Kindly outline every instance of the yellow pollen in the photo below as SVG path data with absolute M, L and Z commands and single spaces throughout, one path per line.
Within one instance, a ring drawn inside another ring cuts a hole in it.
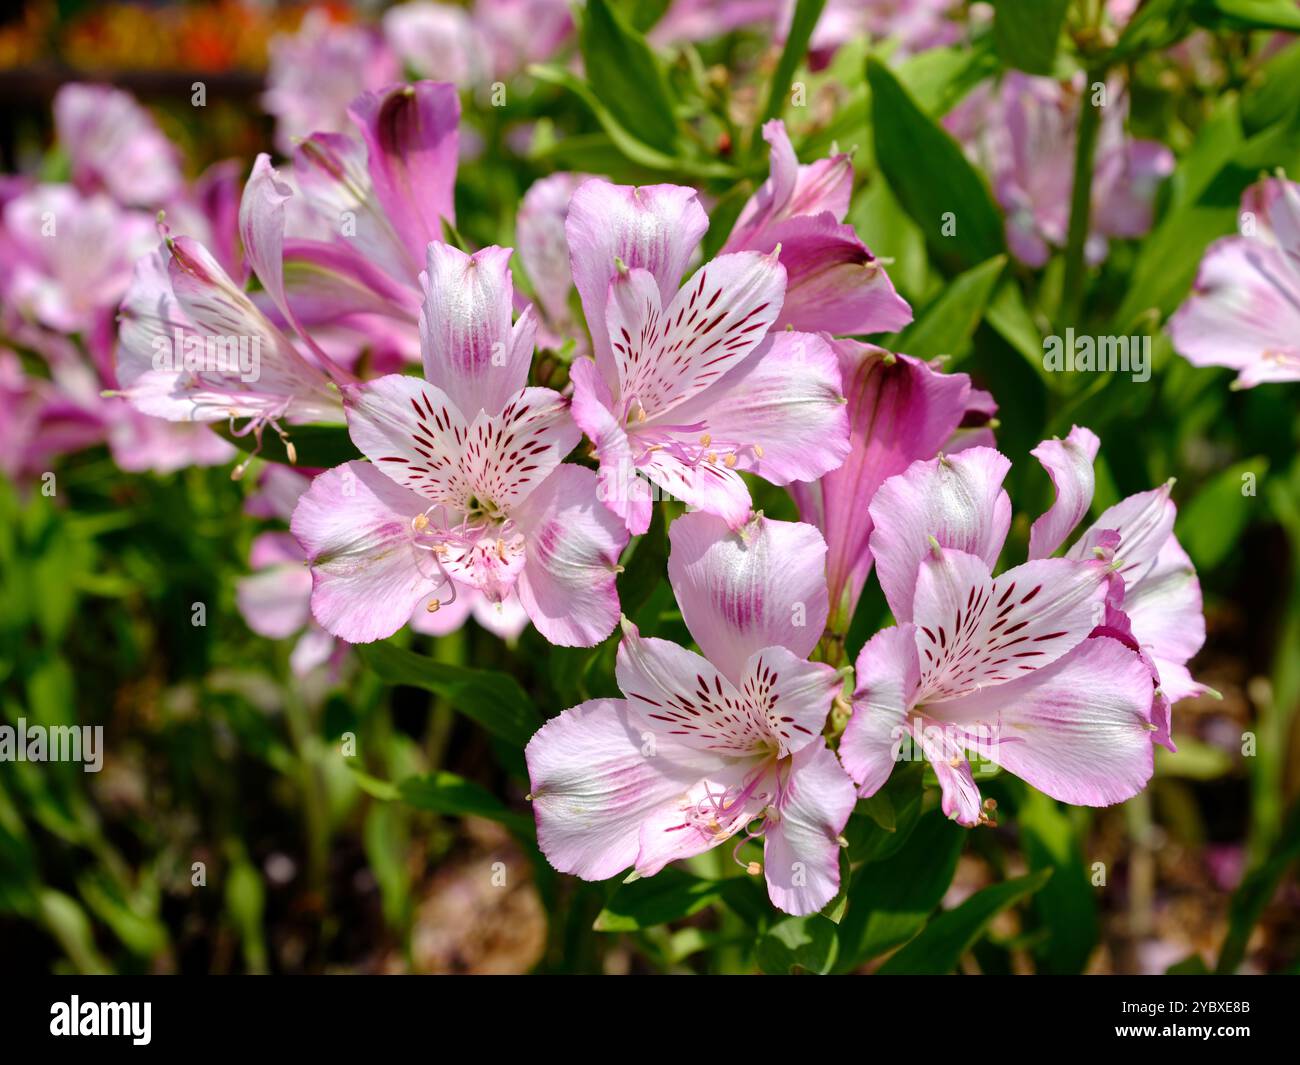
M 764 450 L 761 445 L 755 444 L 753 446 L 753 450 L 756 457 L 761 459 L 764 454 Z
M 713 464 L 717 462 L 717 454 L 714 452 L 709 452 L 706 456 L 706 460 L 708 463 Z
M 955 755 L 949 759 L 949 766 L 955 769 L 961 764 L 961 758 Z
M 760 875 L 762 871 L 762 867 L 760 863 L 756 861 L 750 861 L 746 867 L 747 875 L 756 876 Z
M 724 465 L 728 468 L 732 468 L 736 465 L 737 459 L 735 454 L 732 453 L 725 456 L 724 461 Z
M 705 433 L 700 438 L 700 442 L 701 446 L 708 447 L 711 442 L 711 434 Z
M 439 610 L 441 605 L 439 600 L 435 598 L 436 599 L 431 599 L 426 608 L 428 613 L 435 613 Z
M 421 513 L 415 516 L 412 523 L 415 530 L 419 533 L 428 527 L 429 519 L 425 514 Z

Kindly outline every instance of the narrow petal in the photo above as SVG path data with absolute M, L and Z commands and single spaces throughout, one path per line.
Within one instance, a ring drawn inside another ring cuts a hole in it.
M 427 246 L 427 271 L 420 276 L 424 302 L 420 316 L 420 331 L 425 377 L 452 397 L 463 414 L 471 420 L 480 409 L 491 415 L 498 413 L 507 399 L 525 386 L 532 356 L 531 331 L 517 343 L 512 333 L 513 284 L 509 268 L 511 249 L 490 246 L 471 256 L 437 240 Z M 531 316 L 520 321 L 524 330 L 534 329 Z
M 612 632 L 619 615 L 616 579 L 619 556 L 629 540 L 625 525 L 598 500 L 595 474 L 591 470 L 563 463 L 517 508 L 513 516 L 526 541 L 527 559 L 517 587 L 520 602 L 539 631 L 552 643 L 563 646 L 593 646 Z
M 455 223 L 453 195 L 457 165 L 460 104 L 454 84 L 424 81 L 360 95 L 348 110 L 367 145 L 369 170 L 376 196 L 414 262 L 422 262 L 429 242 L 443 239 L 442 222 Z
M 778 909 L 798 916 L 817 912 L 833 899 L 840 888 L 839 839 L 857 800 L 853 784 L 821 737 L 794 754 L 777 806 L 780 819 L 767 829 L 764 852 L 764 870 L 770 900 Z
M 886 783 L 899 757 L 900 747 L 908 727 L 908 714 L 920 686 L 920 669 L 915 626 L 907 623 L 878 631 L 862 648 L 856 663 L 856 687 L 852 699 L 853 710 L 839 744 L 839 756 L 858 788 L 858 793 L 865 797 L 873 795 Z
M 1011 510 L 1009 498 L 1001 485 L 1011 463 L 1001 454 L 988 448 L 970 448 L 955 455 L 913 463 L 905 473 L 885 480 L 870 504 L 869 511 L 874 527 L 869 541 L 879 578 L 894 617 L 899 621 L 911 620 L 918 568 L 930 551 L 931 537 L 943 547 L 976 555 L 991 569 L 997 560 L 1010 525 Z
M 644 728 L 632 720 L 624 700 L 598 699 L 570 708 L 548 722 L 531 739 L 525 750 L 540 848 L 554 868 L 590 880 L 607 880 L 637 861 L 642 825 L 660 812 L 677 810 L 688 791 L 720 764 L 718 758 L 674 744 L 669 738 L 659 737 L 649 746 Z
M 648 270 L 658 286 L 662 305 L 671 302 L 691 257 L 709 224 L 695 189 L 670 185 L 636 187 L 614 185 L 602 179 L 591 179 L 573 193 L 565 225 L 573 276 L 592 338 L 597 366 L 611 385 L 618 379 L 606 329 L 606 308 L 610 284 L 618 272 L 616 260 L 630 268 Z
M 1144 787 L 1153 772 L 1152 724 L 1149 719 L 1152 701 L 1151 677 L 1137 655 L 1116 640 L 1105 637 L 1087 640 L 1057 662 L 1003 685 L 976 692 L 954 702 L 931 704 L 926 711 L 936 720 L 962 725 L 980 754 L 1057 800 L 1078 805 L 1105 806 L 1130 798 Z
M 807 658 L 821 637 L 828 612 L 824 572 L 825 544 L 818 530 L 806 524 L 776 521 L 760 516 L 733 533 L 719 517 L 696 511 L 677 518 L 668 529 L 671 547 L 668 565 L 669 578 L 687 626 L 707 658 L 735 683 L 744 676 L 750 656 L 768 647 L 783 646 L 799 658 Z
M 426 554 L 414 546 L 411 522 L 427 505 L 424 498 L 390 481 L 370 463 L 353 462 L 319 474 L 297 504 L 291 524 L 292 532 L 307 553 L 313 575 L 312 614 L 326 630 L 354 644 L 386 638 L 407 623 L 418 603 L 436 589 L 441 579 L 429 574 Z
M 1079 559 L 1092 558 L 1097 547 L 1110 552 L 1120 565 L 1119 572 L 1130 587 L 1151 568 L 1158 554 L 1171 535 L 1176 517 L 1176 508 L 1170 497 L 1172 481 L 1155 489 L 1129 496 L 1105 511 L 1067 552 L 1065 557 Z M 1108 537 L 1111 532 L 1118 533 L 1118 542 L 1112 543 Z
M 941 810 L 945 816 L 966 827 L 973 827 L 981 822 L 981 796 L 965 751 L 952 731 L 941 724 L 922 718 L 912 722 L 912 738 L 920 747 L 935 773 L 941 788 Z
M 1096 435 L 1086 428 L 1074 426 L 1065 440 L 1054 438 L 1041 443 L 1031 451 L 1047 472 L 1054 486 L 1056 497 L 1051 507 L 1033 523 L 1030 533 L 1028 556 L 1030 560 L 1050 557 L 1068 538 L 1090 507 L 1095 486 L 1093 465 L 1100 443 Z

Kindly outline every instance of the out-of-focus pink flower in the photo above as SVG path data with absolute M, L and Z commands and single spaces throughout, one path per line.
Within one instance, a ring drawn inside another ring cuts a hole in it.
M 4 229 L 0 239 L 0 291 L 10 308 L 49 329 L 68 334 L 91 332 L 110 316 L 128 287 L 133 262 L 153 245 L 153 221 L 144 213 L 123 209 L 102 193 L 84 196 L 70 185 L 39 185 L 5 203 L 3 211 Z
M 383 16 L 384 36 L 409 71 L 422 78 L 432 78 L 466 88 L 480 83 L 488 72 L 488 45 L 466 7 L 425 0 L 392 6 Z
M 840 464 L 849 450 L 837 358 L 821 336 L 787 330 L 768 332 L 780 319 L 787 273 L 775 255 L 748 251 L 722 255 L 702 267 L 679 288 L 681 275 L 708 224 L 694 189 L 668 185 L 635 188 L 593 179 L 573 194 L 566 225 L 573 274 L 592 336 L 595 359 L 573 363 L 574 417 L 598 449 L 602 498 L 633 533 L 644 533 L 650 522 L 651 492 L 639 475 L 687 503 L 723 517 L 736 529 L 747 520 L 752 502 L 739 471 L 748 470 L 776 484 L 815 479 Z
M 649 39 L 656 44 L 707 40 L 744 28 L 773 31 L 782 17 L 785 0 L 673 0 L 666 12 L 650 30 Z
M 519 73 L 532 63 L 554 60 L 557 54 L 572 37 L 574 26 L 569 0 L 476 0 L 473 9 L 473 18 L 478 31 L 487 39 L 491 58 L 491 69 L 497 78 L 507 78 Z
M 726 253 L 745 251 L 770 252 L 779 249 L 779 259 L 788 274 L 783 306 L 773 327 L 844 335 L 899 331 L 912 320 L 911 307 L 896 293 L 884 267 L 843 220 L 848 210 L 853 181 L 852 162 L 844 152 L 804 166 L 799 164 L 782 122 L 774 119 L 763 126 L 763 136 L 771 146 L 770 176 L 744 207 L 722 251 Z
M 563 397 L 548 389 L 526 386 L 536 326 L 530 310 L 513 323 L 509 249 L 492 247 L 470 256 L 437 241 L 429 244 L 421 326 L 425 379 L 394 375 L 344 389 L 350 435 L 369 462 L 353 462 L 318 476 L 295 510 L 292 529 L 311 560 L 314 575 L 313 614 L 327 630 L 356 643 L 390 636 L 426 601 L 436 610 L 455 598 L 460 585 L 475 588 L 495 604 L 514 592 L 534 625 L 553 644 L 590 646 L 611 632 L 619 612 L 615 576 L 627 532 L 599 502 L 593 472 L 561 462 L 581 437 Z
M 893 41 L 895 46 L 892 56 L 900 59 L 920 52 L 954 43 L 963 37 L 963 27 L 956 19 L 962 7 L 961 0 L 827 0 L 809 43 L 810 61 L 816 69 L 829 61 L 841 46 L 866 36 L 879 41 Z M 784 0 L 783 26 L 788 29 L 794 12 L 795 0 Z
M 570 338 L 575 341 L 577 355 L 586 354 L 587 346 L 571 310 L 569 300 L 574 289 L 565 225 L 572 196 L 581 185 L 591 179 L 591 175 L 562 172 L 550 175 L 535 182 L 524 196 L 516 219 L 517 251 L 535 293 L 541 316 L 539 323 L 539 344 L 557 348 Z
M 1013 254 L 1028 266 L 1044 266 L 1053 248 L 1063 247 L 1067 239 L 1077 128 L 1085 93 L 1100 91 L 1078 79 L 1066 83 L 1010 71 L 998 85 L 981 85 L 948 115 L 944 124 L 966 147 L 968 154 L 989 173 L 995 194 L 1006 215 L 1007 240 Z M 1130 139 L 1125 130 L 1127 99 L 1122 86 L 1114 80 L 1103 87 L 1108 97 L 1102 111 L 1091 190 L 1090 230 L 1085 249 L 1088 261 L 1095 264 L 1105 259 L 1109 239 L 1140 237 L 1150 228 L 1156 188 L 1173 171 L 1173 154 L 1160 143 Z
M 840 747 L 841 759 L 865 796 L 884 784 L 904 748 L 915 747 L 933 767 L 943 789 L 943 812 L 970 826 L 986 819 L 967 756 L 1002 766 L 1055 799 L 1081 805 L 1108 805 L 1135 795 L 1152 775 L 1154 742 L 1170 746 L 1169 703 L 1205 689 L 1191 681 L 1184 665 L 1204 638 L 1195 574 L 1172 534 L 1174 511 L 1167 487 L 1130 497 L 1105 512 L 1060 559 L 1048 557 L 1066 540 L 1091 503 L 1096 436 L 1076 426 L 1066 440 L 1045 441 L 1035 452 L 1057 487 L 1057 499 L 1031 530 L 1030 562 L 991 577 L 1010 523 L 1011 507 L 1001 484 L 1010 462 L 994 450 L 979 448 L 916 464 L 884 484 L 873 499 L 871 545 L 882 587 L 899 625 L 876 634 L 859 655 L 854 710 Z
M 827 612 L 821 536 L 810 526 L 757 517 L 736 532 L 712 514 L 696 512 L 679 517 L 670 528 L 669 578 L 687 626 L 703 654 L 640 633 L 626 620 L 615 671 L 624 699 L 596 699 L 566 710 L 535 734 L 525 750 L 541 850 L 555 868 L 588 880 L 605 880 L 632 866 L 639 875 L 652 876 L 670 862 L 703 853 L 725 841 L 762 839 L 768 896 L 777 908 L 796 915 L 815 913 L 834 897 L 839 887 L 839 837 L 855 803 L 854 788 L 820 734 L 841 680 L 834 668 L 806 660 L 820 638 Z
M 108 86 L 74 83 L 61 86 L 52 104 L 58 142 L 70 159 L 72 181 L 85 193 L 104 191 L 119 203 L 130 206 L 161 207 L 180 191 L 182 184 L 178 153 L 149 115 L 129 93 Z
M 350 128 L 347 110 L 357 96 L 401 79 L 400 63 L 379 32 L 373 28 L 335 22 L 325 10 L 308 11 L 296 33 L 277 36 L 271 41 L 266 91 L 261 99 L 266 110 L 276 118 L 276 145 L 285 155 L 293 151 L 296 139 L 319 133 L 341 132 Z
M 103 439 L 103 426 L 99 417 L 83 405 L 64 396 L 53 381 L 27 374 L 18 355 L 11 350 L 0 348 L 0 471 L 11 480 L 22 482 L 50 470 L 58 456 L 95 445 Z
M 1277 177 L 1250 187 L 1242 199 L 1241 234 L 1219 239 L 1205 252 L 1192 293 L 1172 316 L 1168 328 L 1175 349 L 1196 366 L 1226 366 L 1239 372 L 1234 386 L 1247 389 L 1261 383 L 1300 380 L 1300 185 Z
M 944 374 L 922 361 L 849 339 L 830 342 L 839 362 L 847 406 L 851 450 L 843 465 L 811 483 L 794 482 L 789 488 L 798 505 L 802 519 L 820 528 L 828 544 L 827 571 L 833 631 L 845 633 L 873 563 L 869 542 L 873 528 L 869 507 L 878 488 L 889 478 L 905 471 L 916 460 L 930 458 L 947 446 L 974 404 L 969 376 L 965 374 Z

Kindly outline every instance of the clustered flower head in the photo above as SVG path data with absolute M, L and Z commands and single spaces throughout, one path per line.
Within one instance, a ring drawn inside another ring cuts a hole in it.
M 711 221 L 697 189 L 679 184 L 621 185 L 596 175 L 561 172 L 540 179 L 521 200 L 514 249 L 462 247 L 454 232 L 462 83 L 525 63 L 539 43 L 493 30 L 499 8 L 523 9 L 555 41 L 571 31 L 564 5 L 479 0 L 472 12 L 413 3 L 389 14 L 383 35 L 315 20 L 276 53 L 266 105 L 279 117 L 283 169 L 261 154 L 242 188 L 226 166 L 187 186 L 170 145 L 133 101 L 112 90 L 74 85 L 55 102 L 58 126 L 72 153 L 71 182 L 4 189 L 5 312 L 47 352 L 55 381 L 76 377 L 56 335 L 82 335 L 95 356 L 88 382 L 50 402 L 0 351 L 0 403 L 30 424 L 62 425 L 70 446 L 125 418 L 167 435 L 158 465 L 231 461 L 231 447 L 205 427 L 280 440 L 293 467 L 298 426 L 343 425 L 359 457 L 327 469 L 268 467 L 250 509 L 291 529 L 258 537 L 237 599 L 252 628 L 270 638 L 298 637 L 292 665 L 301 673 L 406 627 L 441 635 L 471 618 L 509 641 L 530 624 L 552 645 L 592 647 L 614 636 L 620 695 L 557 710 L 525 750 L 540 848 L 555 868 L 590 880 L 656 871 L 724 844 L 788 914 L 815 913 L 839 891 L 841 837 L 856 802 L 882 788 L 907 749 L 933 767 L 944 813 L 968 827 L 989 821 L 971 761 L 991 762 L 1062 802 L 1101 807 L 1134 796 L 1152 776 L 1154 745 L 1169 746 L 1172 703 L 1205 690 L 1187 668 L 1205 638 L 1197 576 L 1173 532 L 1171 485 L 1126 497 L 1075 536 L 1092 503 L 1098 437 L 1080 426 L 1033 449 L 1057 496 L 1030 528 L 1027 562 L 1000 568 L 1013 513 L 994 436 L 996 401 L 966 374 L 858 339 L 904 330 L 913 312 L 848 218 L 855 176 L 847 153 L 801 163 L 781 120 L 762 126 L 771 167 L 713 257 L 700 253 Z M 1233 365 L 1244 384 L 1300 377 L 1300 191 L 1279 177 L 1249 193 L 1255 228 L 1211 247 L 1192 295 L 1170 323 L 1175 346 L 1194 362 Z M 1013 252 L 1036 267 L 1063 241 L 1078 85 L 1014 75 L 969 100 L 949 123 L 990 166 Z M 1098 155 L 1090 259 L 1150 226 L 1153 186 L 1172 163 L 1167 150 L 1127 138 L 1120 106 L 1108 112 Z M 696 651 L 640 630 L 623 613 L 618 580 L 630 538 L 646 534 L 660 497 L 673 499 L 667 578 Z M 853 668 L 842 666 L 845 638 L 873 568 L 895 622 L 867 639 Z M 465 70 L 446 82 L 398 80 L 450 40 Z M 927 3 L 908 37 L 916 47 L 949 39 L 951 3 Z M 800 521 L 777 521 L 754 508 L 759 483 L 787 487 Z M 534 351 L 568 346 L 568 380 L 538 379 Z M 706 12 L 678 3 L 663 33 L 689 38 Z M 817 41 L 832 51 L 857 14 L 844 4 Z M 40 218 L 53 212 L 67 237 L 55 246 L 38 240 Z M 248 341 L 257 363 L 221 357 L 229 337 Z M 354 81 L 317 86 L 342 56 Z M 521 263 L 536 303 L 515 288 Z M 774 25 L 789 12 L 763 4 Z

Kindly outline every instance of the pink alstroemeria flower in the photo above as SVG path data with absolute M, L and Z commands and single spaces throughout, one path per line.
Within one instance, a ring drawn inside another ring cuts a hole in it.
M 1006 237 L 1012 253 L 1028 266 L 1043 267 L 1053 249 L 1066 245 L 1078 118 L 1084 102 L 1081 94 L 1095 91 L 1080 79 L 1067 83 L 1010 71 L 997 86 L 980 85 L 944 119 L 946 128 L 966 146 L 968 154 L 989 173 L 996 197 L 1006 214 Z M 1084 249 L 1090 264 L 1104 260 L 1110 238 L 1138 238 L 1150 230 L 1156 187 L 1173 171 L 1173 154 L 1158 142 L 1133 139 L 1126 134 L 1127 94 L 1119 81 L 1106 84 L 1108 99 L 1102 113 L 1091 192 L 1090 232 Z
M 575 342 L 575 353 L 580 356 L 587 354 L 587 347 L 570 306 L 570 296 L 574 289 L 565 225 L 573 193 L 593 176 L 580 173 L 558 172 L 534 182 L 523 198 L 516 219 L 517 252 L 536 296 L 540 317 L 538 335 L 539 345 L 557 348 L 570 339 Z
M 776 250 L 788 276 L 784 301 L 773 327 L 844 335 L 898 331 L 912 321 L 912 309 L 896 292 L 884 268 L 845 221 L 853 185 L 853 169 L 849 154 L 843 153 L 800 166 L 782 122 L 774 118 L 763 126 L 763 135 L 771 147 L 770 176 L 745 205 L 723 249 L 723 253 Z
M 739 472 L 744 469 L 777 484 L 814 479 L 840 464 L 848 451 L 847 425 L 836 357 L 823 337 L 786 330 L 768 333 L 780 316 L 787 276 L 776 255 L 750 251 L 722 255 L 703 266 L 679 288 L 680 279 L 708 224 L 694 189 L 669 185 L 634 188 L 592 179 L 574 193 L 565 222 L 573 274 L 592 337 L 594 360 L 578 359 L 571 367 L 574 418 L 597 447 L 602 499 L 638 535 L 649 527 L 652 494 L 638 473 L 676 498 L 725 518 L 734 529 L 746 522 L 752 502 Z
M 339 132 L 348 128 L 348 107 L 359 94 L 390 84 L 401 77 L 401 63 L 378 31 L 371 27 L 335 22 L 326 10 L 309 10 L 295 33 L 278 35 L 270 41 L 266 91 L 261 104 L 276 120 L 276 146 L 286 154 L 293 152 L 296 139 L 319 133 Z
M 1122 605 L 1154 571 L 1157 554 L 1170 538 L 1172 517 L 1167 488 L 1135 496 L 1106 512 L 1064 558 L 1049 558 L 1089 507 L 1096 436 L 1077 427 L 1066 441 L 1048 441 L 1035 450 L 1057 486 L 1057 502 L 1033 525 L 1031 561 L 992 577 L 1011 519 L 1010 501 L 1000 485 L 1010 465 L 1005 456 L 986 448 L 972 448 L 953 456 L 918 462 L 880 487 L 872 504 L 872 549 L 882 587 L 898 624 L 875 635 L 859 654 L 853 715 L 840 742 L 839 755 L 864 796 L 874 794 L 887 780 L 902 749 L 915 745 L 934 768 L 942 788 L 944 813 L 969 826 L 986 819 L 967 755 L 1005 768 L 1056 800 L 1101 807 L 1130 798 L 1145 785 L 1153 770 L 1153 742 L 1169 742 L 1152 659 L 1125 635 Z M 1152 613 L 1185 609 L 1186 582 L 1175 596 L 1162 589 L 1151 597 Z
M 840 364 L 849 422 L 850 452 L 843 465 L 811 483 L 794 483 L 789 486 L 803 520 L 820 528 L 828 544 L 827 575 L 831 606 L 831 631 L 845 633 L 873 563 L 869 542 L 874 527 L 868 506 L 885 480 L 906 470 L 915 460 L 930 458 L 946 448 L 959 428 L 971 421 L 987 424 L 993 412 L 978 399 L 986 395 L 973 390 L 967 374 L 944 374 L 920 360 L 852 340 L 837 340 L 830 342 Z
M 352 462 L 318 476 L 295 510 L 291 528 L 312 561 L 314 615 L 325 628 L 350 642 L 369 642 L 393 634 L 422 602 L 435 611 L 456 598 L 456 586 L 474 587 L 495 604 L 514 591 L 536 627 L 554 644 L 590 646 L 608 635 L 619 616 L 615 578 L 627 531 L 598 501 L 593 472 L 561 462 L 581 438 L 564 398 L 552 390 L 526 386 L 536 324 L 529 312 L 513 323 L 509 249 L 490 247 L 470 256 L 436 241 L 429 245 L 421 327 L 425 379 L 395 374 L 344 389 L 350 435 L 369 462 Z
M 642 877 L 736 837 L 736 854 L 749 839 L 764 839 L 764 873 L 772 903 L 788 914 L 813 914 L 834 898 L 839 886 L 838 838 L 856 801 L 852 784 L 820 734 L 842 679 L 834 668 L 805 660 L 820 637 L 828 610 L 823 569 L 825 545 L 813 527 L 756 517 L 737 532 L 713 515 L 694 511 L 671 523 L 669 578 L 700 655 L 665 640 L 643 636 L 626 619 L 615 672 L 625 699 L 599 698 L 564 711 L 541 728 L 525 749 L 540 847 L 554 868 L 590 880 L 606 880 L 631 866 Z
M 61 86 L 52 103 L 57 140 L 70 159 L 72 182 L 85 193 L 104 191 L 122 205 L 155 208 L 166 204 L 181 191 L 183 183 L 177 149 L 165 137 L 148 112 L 128 93 L 109 86 L 73 83 Z
M 1300 185 L 1277 177 L 1248 188 L 1242 203 L 1243 233 L 1215 241 L 1204 254 L 1192 292 L 1171 318 L 1168 328 L 1175 350 L 1195 366 L 1226 366 L 1239 372 L 1234 387 L 1249 388 L 1265 382 L 1300 381 Z
M 421 296 L 419 279 L 429 242 L 444 239 L 443 222 L 455 224 L 453 193 L 457 169 L 460 105 L 454 84 L 423 81 L 408 85 L 394 85 L 356 97 L 347 111 L 356 132 L 314 133 L 294 145 L 292 178 L 284 183 L 297 193 L 286 204 L 283 250 L 285 299 L 303 325 L 367 325 L 376 319 L 399 323 L 403 330 L 418 321 Z

